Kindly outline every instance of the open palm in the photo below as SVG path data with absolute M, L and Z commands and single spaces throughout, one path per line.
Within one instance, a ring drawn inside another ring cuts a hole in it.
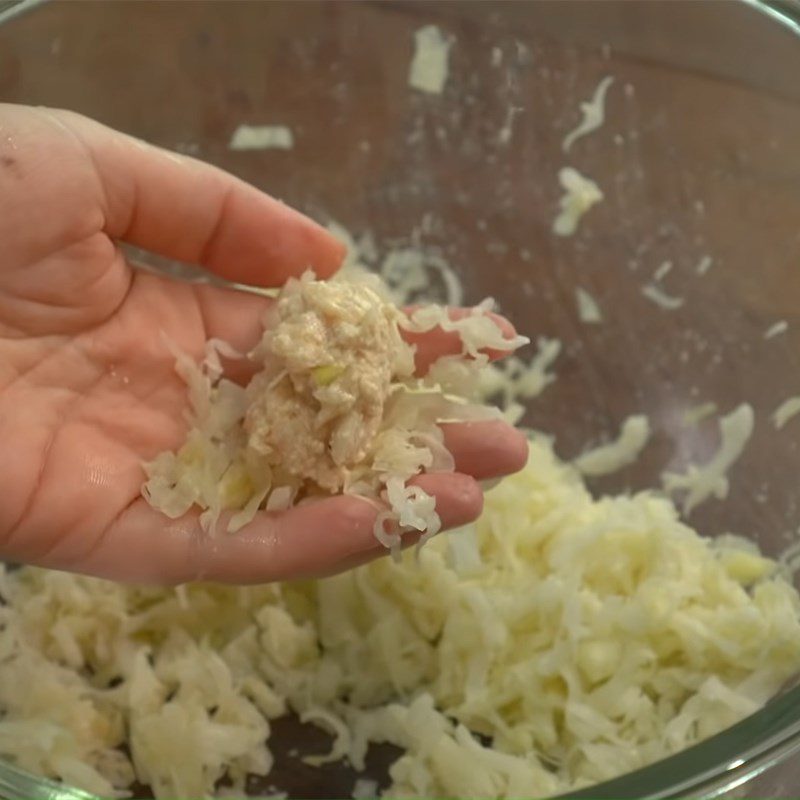
M 327 574 L 367 560 L 383 552 L 371 535 L 376 507 L 356 498 L 336 497 L 281 513 L 262 513 L 237 535 L 206 536 L 194 513 L 173 522 L 149 507 L 141 497 L 142 461 L 180 444 L 185 433 L 186 394 L 162 335 L 199 357 L 208 338 L 219 337 L 246 351 L 257 341 L 266 299 L 216 287 L 191 285 L 131 269 L 116 242 L 125 241 L 178 260 L 200 264 L 224 278 L 260 286 L 275 286 L 311 267 L 322 277 L 336 271 L 343 254 L 341 246 L 316 224 L 259 191 L 210 166 L 160 150 L 71 113 L 0 105 L 0 488 L 0 557 L 125 580 L 172 583 L 199 578 L 244 582 Z M 421 476 L 418 482 L 435 495 L 445 528 L 465 523 L 480 513 L 482 497 L 477 481 L 518 469 L 526 453 L 523 439 L 501 423 L 451 426 L 445 433 L 460 473 Z M 432 336 L 419 344 L 423 361 L 448 343 Z

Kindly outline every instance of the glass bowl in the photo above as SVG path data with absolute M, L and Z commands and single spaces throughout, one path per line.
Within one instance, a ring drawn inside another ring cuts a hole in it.
M 715 402 L 722 413 L 747 400 L 756 411 L 755 437 L 730 475 L 730 498 L 705 503 L 691 517 L 692 526 L 709 535 L 731 531 L 750 537 L 774 557 L 795 540 L 799 520 L 797 421 L 776 432 L 769 415 L 800 386 L 800 2 L 559 2 L 54 3 L 10 8 L 0 33 L 0 96 L 4 101 L 70 107 L 149 141 L 211 161 L 324 221 L 335 220 L 357 235 L 369 230 L 379 246 L 413 241 L 448 261 L 463 279 L 468 303 L 491 294 L 524 333 L 559 338 L 564 344 L 554 384 L 530 405 L 524 422 L 555 434 L 558 452 L 567 458 L 616 429 L 629 413 L 647 412 L 656 435 L 635 466 L 590 484 L 597 493 L 657 486 L 660 473 L 708 458 L 718 445 L 718 429 L 711 420 L 687 428 L 683 415 L 701 403 Z M 599 798 L 783 796 L 800 784 L 800 768 L 789 759 L 800 747 L 800 688 L 789 687 L 762 710 L 721 734 L 669 759 L 573 796 Z M 432 22 L 452 37 L 449 77 L 440 96 L 411 91 L 407 81 L 415 30 Z M 561 192 L 557 172 L 570 163 L 602 185 L 606 200 L 590 212 L 574 237 L 558 238 L 550 230 Z M 606 74 L 613 76 L 605 125 L 564 155 L 561 139 L 579 120 L 579 107 Z M 232 132 L 242 123 L 289 125 L 295 137 L 293 149 L 239 152 L 228 148 Z M 85 798 L 89 796 L 0 766 L 2 797 Z M 286 786 L 297 798 L 347 795 L 349 786 L 329 772 L 287 777 Z M 664 286 L 685 303 L 674 311 L 658 308 L 640 290 L 665 261 L 674 264 Z M 580 285 L 604 310 L 604 324 L 586 327 L 577 316 L 574 293 Z M 788 329 L 767 339 L 765 333 L 785 319 Z M 709 257 L 714 265 L 702 275 L 697 266 Z

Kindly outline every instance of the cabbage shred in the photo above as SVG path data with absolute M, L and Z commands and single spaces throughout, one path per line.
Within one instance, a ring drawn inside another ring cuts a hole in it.
M 135 588 L 27 567 L 4 576 L 0 668 L 0 754 L 26 769 L 75 784 L 103 796 L 121 796 L 134 778 L 151 785 L 157 798 L 214 796 L 215 783 L 226 774 L 232 783 L 224 796 L 243 795 L 245 775 L 270 772 L 269 721 L 291 710 L 334 735 L 330 760 L 345 756 L 360 770 L 371 742 L 391 742 L 405 751 L 391 767 L 390 797 L 431 796 L 506 798 L 548 796 L 611 778 L 676 752 L 736 722 L 759 707 L 800 669 L 800 599 L 795 589 L 753 544 L 733 537 L 706 540 L 682 523 L 669 499 L 649 493 L 594 500 L 574 468 L 557 460 L 545 438 L 534 438 L 527 467 L 489 492 L 480 521 L 447 537 L 434 538 L 416 558 L 384 559 L 336 577 L 314 582 L 239 588 L 198 584 L 172 589 Z
M 407 315 L 393 303 L 381 278 L 349 270 L 345 276 L 330 282 L 316 281 L 310 273 L 288 282 L 265 317 L 263 339 L 248 357 L 260 368 L 245 388 L 224 377 L 219 356 L 237 357 L 226 343 L 211 341 L 200 365 L 176 350 L 176 369 L 187 384 L 190 407 L 187 440 L 177 452 L 162 453 L 144 467 L 148 476 L 142 492 L 151 505 L 174 519 L 198 506 L 202 528 L 211 533 L 223 514 L 227 531 L 235 532 L 254 519 L 259 509 L 280 510 L 310 496 L 343 492 L 385 501 L 387 510 L 375 521 L 376 538 L 397 553 L 403 531 L 416 530 L 424 541 L 441 529 L 434 498 L 408 481 L 425 470 L 453 471 L 453 461 L 444 447 L 440 421 L 497 418 L 500 412 L 442 387 L 437 370 L 424 377 L 414 377 L 414 348 L 403 340 L 402 331 L 424 333 L 439 329 L 459 335 L 462 353 L 441 358 L 442 363 L 455 364 L 473 385 L 488 363 L 487 349 L 511 352 L 528 341 L 523 337 L 506 338 L 490 315 L 492 300 L 485 301 L 461 319 L 452 319 L 446 307 L 425 305 Z

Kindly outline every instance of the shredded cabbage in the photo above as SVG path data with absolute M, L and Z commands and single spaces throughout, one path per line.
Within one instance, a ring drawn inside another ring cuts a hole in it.
M 540 395 L 556 378 L 555 374 L 548 370 L 560 354 L 562 347 L 560 340 L 541 337 L 537 340 L 537 352 L 527 363 L 519 357 L 513 356 L 502 361 L 488 365 L 477 377 L 477 391 L 479 396 L 489 397 L 498 401 L 501 407 L 507 411 L 525 411 L 519 400 L 530 400 Z M 513 419 L 514 424 L 519 420 Z
M 710 461 L 701 467 L 690 465 L 685 474 L 666 473 L 661 476 L 665 491 L 672 493 L 684 493 L 683 510 L 687 515 L 697 506 L 712 496 L 721 499 L 727 497 L 729 486 L 727 471 L 738 460 L 751 436 L 754 425 L 754 416 L 752 407 L 745 402 L 720 419 L 720 431 L 721 441 L 719 449 Z
M 800 396 L 793 396 L 788 398 L 779 405 L 772 414 L 772 418 L 775 428 L 780 429 L 784 427 L 790 420 L 800 412 Z
M 669 295 L 660 288 L 654 284 L 648 284 L 643 287 L 641 291 L 644 296 L 656 305 L 666 310 L 675 310 L 683 306 L 684 302 L 684 298 Z
M 685 426 L 693 426 L 698 424 L 705 419 L 717 413 L 718 407 L 716 403 L 712 401 L 707 401 L 687 409 L 682 416 L 682 421 Z
M 765 332 L 763 336 L 764 340 L 769 339 L 784 333 L 788 330 L 788 322 L 785 320 L 780 320 L 769 327 Z
M 587 324 L 597 324 L 603 321 L 602 311 L 595 299 L 589 292 L 578 286 L 575 292 L 579 320 Z
M 436 25 L 427 25 L 418 29 L 414 34 L 415 50 L 409 69 L 408 83 L 410 87 L 419 91 L 430 94 L 441 94 L 447 81 L 449 66 L 448 67 L 449 51 L 453 43 L 452 37 L 446 36 Z
M 608 90 L 615 80 L 612 76 L 606 76 L 600 81 L 593 94 L 591 99 L 580 104 L 582 119 L 580 123 L 563 138 L 562 149 L 566 154 L 576 140 L 595 131 L 603 125 L 605 116 L 605 98 Z
M 261 125 L 257 126 L 242 124 L 237 127 L 232 136 L 228 146 L 232 150 L 239 150 L 292 149 L 294 145 L 294 136 L 291 128 L 284 125 Z
M 713 265 L 713 260 L 710 256 L 706 255 L 701 258 L 696 267 L 696 273 L 700 276 L 705 275 Z
M 494 307 L 493 299 L 489 298 L 471 310 L 467 317 L 453 318 L 445 307 L 429 305 L 414 310 L 408 317 L 408 322 L 402 324 L 404 328 L 415 333 L 426 333 L 438 328 L 444 331 L 457 333 L 461 339 L 463 354 L 474 358 L 480 354 L 482 350 L 491 349 L 510 353 L 522 346 L 528 344 L 530 340 L 526 337 L 518 335 L 510 339 L 505 337 L 501 330 L 488 314 Z
M 422 296 L 430 298 L 433 279 L 440 279 L 443 289 L 443 304 L 452 307 L 460 307 L 464 300 L 463 289 L 457 274 L 440 255 L 423 251 L 418 248 L 408 247 L 392 250 L 386 255 L 380 266 L 380 275 L 392 292 L 402 298 L 402 302 L 408 303 Z
M 189 404 L 187 439 L 177 453 L 163 452 L 145 466 L 147 478 L 142 491 L 149 503 L 173 519 L 196 507 L 201 508 L 200 523 L 211 534 L 224 514 L 228 532 L 238 531 L 253 520 L 260 509 L 284 510 L 312 494 L 345 492 L 387 502 L 387 511 L 379 515 L 374 526 L 377 539 L 398 554 L 403 531 L 419 531 L 423 543 L 441 529 L 434 499 L 418 487 L 407 486 L 410 479 L 424 471 L 453 471 L 454 462 L 444 445 L 438 422 L 496 417 L 479 399 L 475 388 L 488 364 L 487 349 L 511 352 L 529 341 L 520 335 L 508 340 L 490 315 L 494 303 L 490 299 L 455 320 L 445 307 L 434 305 L 420 306 L 408 316 L 391 301 L 390 288 L 377 277 L 351 266 L 347 275 L 330 282 L 315 281 L 310 273 L 287 283 L 265 318 L 263 339 L 249 356 L 261 368 L 245 388 L 225 378 L 221 358 L 243 357 L 224 342 L 210 341 L 199 365 L 167 342 L 175 357 L 177 372 L 187 384 Z M 462 341 L 462 354 L 440 358 L 427 377 L 414 377 L 414 349 L 402 340 L 401 329 L 425 333 L 436 328 L 456 333 Z
M 595 205 L 604 199 L 603 193 L 597 184 L 592 180 L 571 167 L 564 167 L 559 172 L 559 180 L 564 192 L 559 202 L 560 210 L 552 225 L 552 232 L 559 236 L 564 237 L 573 235 L 577 230 L 582 217 Z
M 612 473 L 634 462 L 648 442 L 651 431 L 649 421 L 645 415 L 632 415 L 623 422 L 620 434 L 617 440 L 583 453 L 574 460 L 575 467 L 583 474 L 589 476 L 598 476 Z
M 151 785 L 156 798 L 213 796 L 216 782 L 225 774 L 233 786 L 218 790 L 218 796 L 244 796 L 247 773 L 265 775 L 270 771 L 269 721 L 291 710 L 333 735 L 331 752 L 316 762 L 344 756 L 362 771 L 369 743 L 390 742 L 404 751 L 391 767 L 388 797 L 543 797 L 589 785 L 656 761 L 728 726 L 762 706 L 800 667 L 800 598 L 781 570 L 751 542 L 732 536 L 706 540 L 682 523 L 670 500 L 650 493 L 593 500 L 576 469 L 557 460 L 547 439 L 535 437 L 526 468 L 488 492 L 483 517 L 462 531 L 432 540 L 419 554 L 387 559 L 317 582 L 238 588 L 196 584 L 173 590 L 131 587 L 28 567 L 3 575 L 0 641 L 0 755 L 34 772 L 76 784 L 105 797 L 121 796 L 134 779 Z

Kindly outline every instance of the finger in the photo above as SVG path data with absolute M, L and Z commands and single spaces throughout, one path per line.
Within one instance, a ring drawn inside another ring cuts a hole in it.
M 346 558 L 332 567 L 329 571 L 321 573 L 315 577 L 321 578 L 327 577 L 351 570 L 367 564 L 380 558 L 391 557 L 391 551 L 376 541 L 376 545 L 371 549 Z M 416 546 L 421 536 L 421 534 L 413 530 L 403 534 L 401 545 L 401 549 L 404 551 Z
M 453 456 L 456 470 L 461 473 L 467 474 L 480 481 L 512 474 L 522 469 L 527 462 L 529 449 L 526 435 L 505 422 L 492 420 L 486 421 L 443 424 L 444 444 Z
M 174 154 L 119 133 L 70 111 L 46 111 L 54 121 L 79 138 L 90 155 L 102 185 L 106 233 L 116 238 L 176 260 L 198 264 L 229 280 L 260 286 L 277 286 L 311 267 L 320 277 L 328 277 L 339 267 L 346 249 L 330 233 L 303 215 L 226 172 L 196 160 Z
M 347 562 L 360 555 L 377 554 L 373 530 L 379 505 L 356 497 L 338 496 L 296 507 L 284 512 L 260 512 L 250 524 L 235 534 L 218 533 L 214 536 L 201 532 L 197 513 L 192 512 L 177 520 L 169 520 L 151 507 L 142 499 L 136 501 L 110 526 L 91 552 L 77 563 L 42 565 L 74 570 L 125 582 L 172 584 L 200 579 L 242 584 L 311 577 L 329 574 L 345 567 Z M 437 498 L 436 506 L 444 528 L 457 527 L 477 518 L 482 509 L 482 492 L 473 478 L 458 474 L 432 474 L 418 477 L 415 483 Z
M 458 333 L 453 331 L 444 331 L 438 327 L 426 333 L 418 333 L 402 330 L 403 337 L 408 343 L 416 346 L 415 361 L 417 372 L 424 375 L 435 361 L 446 355 L 457 355 L 461 353 L 463 348 L 461 339 Z M 516 336 L 516 330 L 510 321 L 500 315 L 488 312 L 487 316 L 499 327 L 504 339 L 511 340 Z M 471 314 L 473 310 L 464 308 L 451 308 L 448 313 L 452 319 L 461 319 Z M 493 361 L 507 356 L 510 352 L 491 349 L 482 351 Z

